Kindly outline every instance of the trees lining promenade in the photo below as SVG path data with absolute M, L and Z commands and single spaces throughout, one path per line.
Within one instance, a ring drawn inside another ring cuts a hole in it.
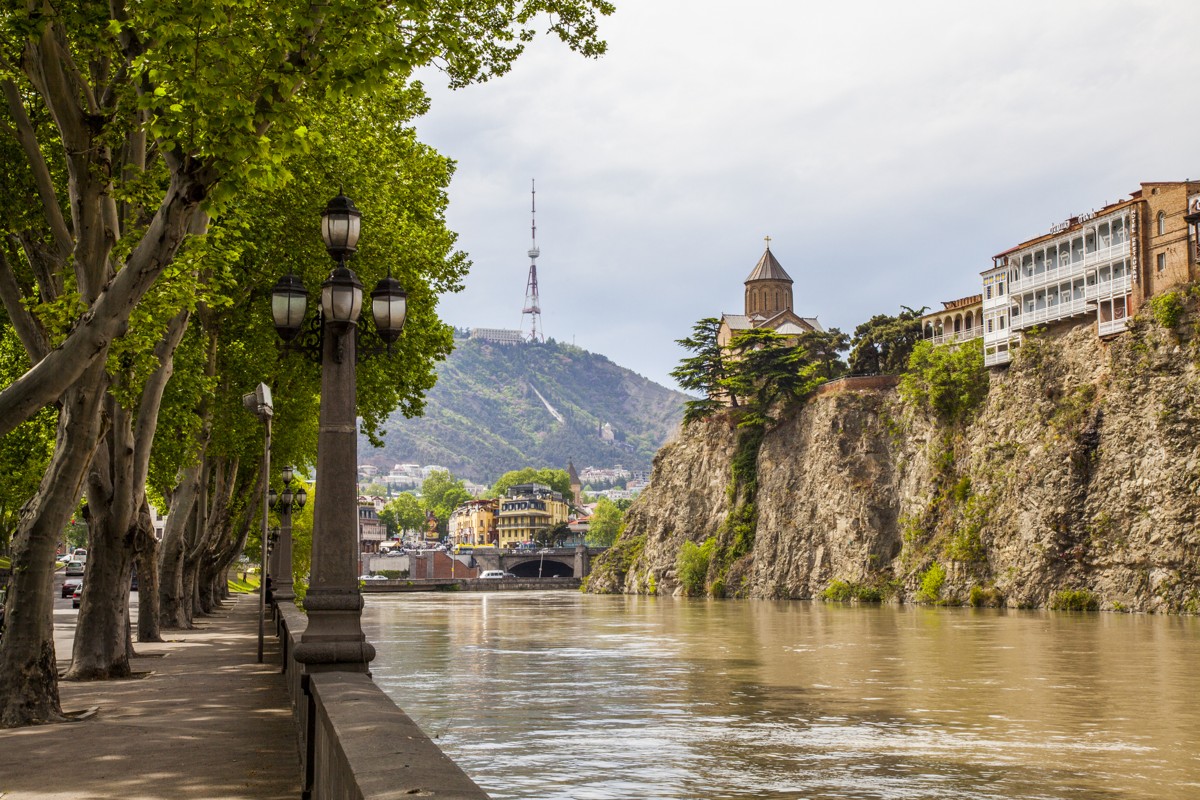
M 0 339 L 26 358 L 1 358 L 0 436 L 13 435 L 45 407 L 56 411 L 39 432 L 53 443 L 39 486 L 22 507 L 12 543 L 13 573 L 0 656 L 0 727 L 62 720 L 52 636 L 51 580 L 55 546 L 86 493 L 91 555 L 70 678 L 122 677 L 131 671 L 127 584 L 136 558 L 145 593 L 162 601 L 159 612 L 139 615 L 139 636 L 153 641 L 159 626 L 185 627 L 214 603 L 227 565 L 248 542 L 256 495 L 252 423 L 237 416 L 239 393 L 260 380 L 276 387 L 280 436 L 274 462 L 309 466 L 315 450 L 316 375 L 276 356 L 264 297 L 285 270 L 316 275 L 325 263 L 315 231 L 319 207 L 342 186 L 351 187 L 373 233 L 355 265 L 363 279 L 374 280 L 390 268 L 409 291 L 410 330 L 392 356 L 359 373 L 364 427 L 370 435 L 388 410 L 418 414 L 436 362 L 449 350 L 451 330 L 435 317 L 437 294 L 459 289 L 468 264 L 443 220 L 452 163 L 418 142 L 407 123 L 428 103 L 413 71 L 435 64 L 456 87 L 502 75 L 540 24 L 585 56 L 603 52 L 596 20 L 613 9 L 605 0 L 467 0 L 450 4 L 206 2 L 26 4 L 0 11 L 0 156 L 10 168 L 0 184 L 5 233 L 0 239 Z M 148 490 L 172 512 L 160 554 L 149 532 Z

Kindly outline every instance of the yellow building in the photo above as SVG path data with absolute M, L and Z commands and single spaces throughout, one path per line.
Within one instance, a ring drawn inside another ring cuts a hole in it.
M 506 497 L 500 500 L 498 532 L 500 547 L 514 547 L 519 543 L 537 541 L 545 532 L 567 522 L 569 510 L 568 505 L 560 493 L 543 484 L 531 483 L 515 485 L 509 489 Z
M 471 500 L 456 509 L 450 516 L 448 524 L 449 539 L 451 543 L 478 546 L 497 544 L 498 524 L 498 501 L 494 499 Z

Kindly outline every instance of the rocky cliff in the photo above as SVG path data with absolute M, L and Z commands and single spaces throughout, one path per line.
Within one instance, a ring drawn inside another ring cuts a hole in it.
M 1196 613 L 1200 608 L 1200 534 L 1197 530 L 1200 451 L 1198 419 L 1200 341 L 1190 317 L 1168 329 L 1148 318 L 1110 342 L 1099 341 L 1091 324 L 1029 336 L 1010 367 L 992 372 L 986 398 L 967 420 L 949 424 L 894 389 L 845 390 L 818 394 L 799 407 L 782 410 L 756 449 L 727 417 L 690 425 L 655 458 L 651 487 L 631 508 L 620 542 L 596 565 L 590 591 L 661 593 L 701 592 L 763 598 L 825 598 L 1037 607 L 1051 606 Z M 676 571 L 682 546 L 712 538 L 716 545 L 702 583 L 683 586 Z M 738 458 L 752 458 L 738 479 Z

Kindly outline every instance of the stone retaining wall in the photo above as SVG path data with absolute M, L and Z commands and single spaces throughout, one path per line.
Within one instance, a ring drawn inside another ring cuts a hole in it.
M 292 655 L 306 626 L 306 617 L 291 603 L 276 605 L 277 628 L 282 647 L 283 667 L 297 725 L 302 768 L 302 797 L 306 800 L 387 800 L 409 796 L 446 798 L 450 800 L 487 800 L 487 796 L 366 674 L 347 672 L 320 672 L 307 674 Z

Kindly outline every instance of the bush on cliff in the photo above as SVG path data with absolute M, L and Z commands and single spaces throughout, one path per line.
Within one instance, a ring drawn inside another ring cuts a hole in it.
M 900 378 L 899 393 L 909 403 L 928 410 L 947 423 L 963 422 L 981 405 L 988 392 L 989 379 L 984 365 L 982 339 L 975 339 L 961 344 L 956 347 L 934 345 L 928 341 L 922 341 L 915 346 L 909 360 L 907 372 Z
M 700 545 L 690 541 L 684 543 L 679 552 L 676 565 L 677 577 L 686 594 L 691 595 L 701 595 L 705 593 L 707 575 L 717 544 L 716 537 L 709 537 Z

